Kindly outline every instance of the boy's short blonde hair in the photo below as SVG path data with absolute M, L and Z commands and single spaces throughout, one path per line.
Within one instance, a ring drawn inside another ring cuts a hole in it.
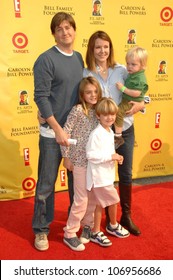
M 127 59 L 132 58 L 132 59 L 134 58 L 138 58 L 140 62 L 143 69 L 145 69 L 147 65 L 148 54 L 146 50 L 146 49 L 143 48 L 138 46 L 136 46 L 128 50 L 127 54 L 126 55 L 126 61 L 127 63 Z
M 98 100 L 98 102 L 95 109 L 96 115 L 99 116 L 102 114 L 103 115 L 109 115 L 109 114 L 113 115 L 117 114 L 118 110 L 118 107 L 112 98 L 103 97 L 99 102 Z

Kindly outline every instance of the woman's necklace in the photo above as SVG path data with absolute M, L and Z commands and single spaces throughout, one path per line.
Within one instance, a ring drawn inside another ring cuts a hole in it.
M 107 73 L 107 68 L 103 69 L 101 66 L 97 65 L 96 64 L 96 68 L 97 72 L 105 74 Z

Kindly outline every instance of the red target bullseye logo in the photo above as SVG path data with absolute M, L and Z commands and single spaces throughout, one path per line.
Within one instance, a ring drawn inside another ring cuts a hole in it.
M 151 142 L 151 146 L 150 144 L 152 150 L 154 150 L 155 151 L 160 149 L 162 145 L 162 143 L 160 139 L 155 139 Z
M 170 21 L 173 17 L 173 12 L 172 8 L 168 7 L 166 7 L 162 9 L 160 15 L 161 19 L 165 22 L 166 22 Z
M 26 47 L 28 43 L 28 39 L 26 35 L 23 33 L 19 32 L 15 34 L 14 35 L 12 39 L 13 44 L 16 48 L 21 49 L 22 49 Z
M 35 188 L 36 184 L 35 180 L 33 178 L 29 177 L 27 178 L 22 182 L 22 186 L 25 191 L 31 191 Z

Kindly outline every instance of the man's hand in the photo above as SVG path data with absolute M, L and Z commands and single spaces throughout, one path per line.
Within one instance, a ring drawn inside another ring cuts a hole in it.
M 69 146 L 70 144 L 68 140 L 69 136 L 60 126 L 58 130 L 58 131 L 55 132 L 55 136 L 56 140 L 57 143 L 63 146 Z

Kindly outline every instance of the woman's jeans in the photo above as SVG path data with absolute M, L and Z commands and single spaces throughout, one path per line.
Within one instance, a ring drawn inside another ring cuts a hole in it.
M 119 184 L 126 185 L 131 185 L 132 183 L 132 170 L 133 158 L 134 140 L 134 127 L 133 124 L 130 128 L 125 131 L 123 131 L 122 136 L 125 142 L 124 144 L 117 149 L 117 153 L 118 153 L 124 157 L 123 165 L 118 165 L 118 172 L 119 180 Z
M 47 234 L 49 233 L 49 224 L 53 221 L 54 215 L 54 202 L 55 184 L 57 179 L 58 171 L 62 158 L 60 150 L 60 146 L 54 138 L 48 138 L 40 136 L 39 145 L 40 152 L 39 156 L 38 171 L 38 181 L 37 181 L 35 197 L 34 214 L 32 224 L 33 230 L 35 234 L 38 233 L 43 232 Z M 72 187 L 72 182 L 69 182 L 71 185 Z

